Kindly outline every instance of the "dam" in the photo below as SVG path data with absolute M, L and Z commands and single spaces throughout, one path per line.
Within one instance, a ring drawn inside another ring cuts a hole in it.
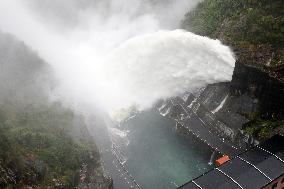
M 171 107 L 171 111 L 167 111 L 167 107 L 153 109 L 136 113 L 120 123 L 119 125 L 115 125 L 109 130 L 110 134 L 110 149 L 101 154 L 107 157 L 106 163 L 114 180 L 114 188 L 120 189 L 129 188 L 141 188 L 174 189 L 214 168 L 213 161 L 224 153 L 231 158 L 235 157 L 245 151 L 245 149 L 237 147 L 210 130 L 209 126 L 195 113 L 194 106 L 189 106 L 193 101 L 183 100 L 176 98 L 171 100 L 166 104 Z M 163 113 L 163 109 L 169 114 L 175 112 L 183 116 L 173 119 Z M 185 130 L 186 137 L 182 136 L 178 130 Z
M 284 136 L 277 135 L 265 142 L 237 156 L 219 167 L 217 167 L 206 173 L 196 178 L 182 186 L 178 189 L 212 189 L 210 188 L 223 189 L 229 188 L 236 189 L 257 189 L 261 188 L 265 189 L 276 188 L 283 188 L 284 157 Z
M 229 141 L 228 138 L 223 138 L 217 133 L 213 131 L 210 124 L 197 115 L 195 107 L 197 103 L 192 100 L 183 100 L 179 97 L 171 100 L 159 108 L 135 113 L 135 114 L 114 127 L 110 130 L 111 136 L 110 147 L 102 153 L 105 164 L 114 179 L 114 189 L 135 188 L 139 189 L 142 188 L 165 188 L 172 189 L 176 188 L 187 189 L 203 188 L 208 189 L 213 185 L 220 188 L 231 185 L 237 188 L 255 188 L 269 184 L 281 175 L 284 170 L 283 165 L 283 138 L 276 138 L 264 144 L 249 149 L 237 146 Z M 232 160 L 220 167 L 214 167 L 213 162 L 223 154 L 228 155 Z M 247 172 L 254 175 L 255 182 L 250 183 L 242 183 L 247 176 L 240 176 Z M 274 172 L 269 169 L 275 165 L 280 169 Z M 176 119 L 170 118 L 170 113 L 177 113 Z M 278 149 L 272 149 L 268 146 L 274 146 Z M 229 171 L 236 169 L 238 170 L 231 172 Z M 182 135 L 178 132 L 182 131 Z M 184 133 L 187 137 L 183 137 Z

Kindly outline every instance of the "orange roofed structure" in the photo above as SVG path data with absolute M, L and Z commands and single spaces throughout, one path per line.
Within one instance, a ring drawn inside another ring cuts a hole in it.
M 224 156 L 216 160 L 215 161 L 215 166 L 219 167 L 220 166 L 226 162 L 230 160 L 229 156 L 225 155 Z

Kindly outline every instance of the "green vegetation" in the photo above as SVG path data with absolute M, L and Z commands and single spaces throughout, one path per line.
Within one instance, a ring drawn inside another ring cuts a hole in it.
M 284 4 L 282 0 L 273 0 L 269 1 L 263 0 L 205 0 L 201 3 L 200 3 L 194 11 L 188 13 L 182 24 L 184 28 L 195 33 L 213 38 L 217 38 L 230 45 L 234 50 L 238 58 L 238 60 L 244 63 L 261 66 L 275 66 L 284 64 Z
M 254 120 L 244 125 L 244 131 L 249 134 L 252 135 L 260 140 L 264 140 L 269 138 L 273 134 L 274 129 L 279 128 L 279 127 L 284 125 L 284 121 L 276 120 Z
M 53 104 L 51 105 L 35 105 L 27 107 L 25 112 L 8 112 L 5 108 L 1 107 L 0 112 L 0 166 L 6 170 L 12 170 L 13 174 L 5 178 L 5 174 L 0 176 L 0 184 L 1 188 L 6 187 L 15 179 L 17 188 L 24 184 L 40 187 L 53 186 L 75 187 L 78 183 L 79 171 L 82 165 L 86 163 L 95 167 L 99 167 L 99 160 L 95 145 L 91 142 L 91 138 L 87 134 L 86 128 L 82 119 L 69 110 L 64 108 L 59 104 Z M 80 133 L 81 137 L 78 138 L 78 133 L 75 133 L 75 126 L 81 129 Z M 74 140 L 74 135 L 76 135 L 78 140 Z M 76 125 L 73 124 L 76 118 Z
M 11 36 L 0 33 L 0 131 L 0 188 L 6 189 L 47 188 L 74 188 L 78 186 L 84 186 L 90 184 L 95 186 L 91 188 L 99 188 L 104 184 L 109 185 L 112 180 L 105 178 L 101 169 L 99 154 L 91 136 L 89 134 L 85 123 L 83 117 L 59 103 L 50 101 L 47 94 L 55 87 L 55 81 L 50 67 L 43 61 L 23 43 L 18 41 Z

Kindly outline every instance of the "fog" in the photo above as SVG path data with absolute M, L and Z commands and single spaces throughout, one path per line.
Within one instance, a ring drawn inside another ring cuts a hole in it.
M 230 49 L 218 41 L 195 35 L 189 32 L 178 30 L 180 21 L 187 12 L 197 4 L 199 0 L 54 0 L 0 0 L 0 30 L 12 34 L 32 48 L 38 55 L 52 66 L 59 81 L 57 89 L 53 95 L 69 103 L 76 104 L 86 104 L 97 107 L 111 114 L 120 110 L 135 106 L 139 109 L 149 108 L 156 100 L 182 94 L 187 91 L 194 90 L 212 83 L 231 80 L 235 61 L 234 56 Z

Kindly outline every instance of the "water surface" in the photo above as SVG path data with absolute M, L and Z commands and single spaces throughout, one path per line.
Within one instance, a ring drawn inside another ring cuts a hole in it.
M 213 150 L 193 136 L 188 139 L 185 139 L 174 131 L 175 123 L 174 121 L 164 117 L 157 113 L 152 111 L 146 111 L 138 114 L 137 116 L 122 124 L 121 128 L 128 131 L 128 139 L 129 143 L 124 152 L 127 159 L 125 165 L 140 186 L 144 189 L 170 189 L 175 188 L 198 176 L 212 168 L 208 163 Z

